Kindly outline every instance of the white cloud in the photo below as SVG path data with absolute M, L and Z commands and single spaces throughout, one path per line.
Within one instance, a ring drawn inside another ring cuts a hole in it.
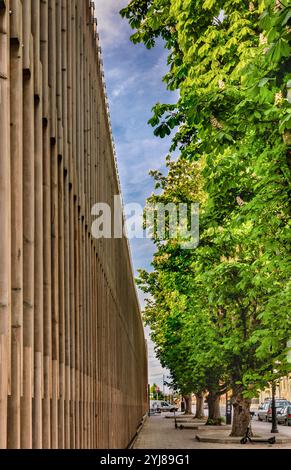
M 128 0 L 95 0 L 96 10 L 96 14 L 98 22 L 98 30 L 100 34 L 101 40 L 101 46 L 106 46 L 117 47 L 120 43 L 121 39 L 125 39 L 128 38 L 128 28 L 126 28 L 126 21 L 120 17 L 119 12 L 122 8 L 128 4 Z
M 119 72 L 119 76 L 116 85 L 113 89 L 112 94 L 114 98 L 120 97 L 121 96 L 128 92 L 129 87 L 130 87 L 135 84 L 138 77 L 137 75 L 134 75 L 127 78 L 120 82 L 120 70 Z

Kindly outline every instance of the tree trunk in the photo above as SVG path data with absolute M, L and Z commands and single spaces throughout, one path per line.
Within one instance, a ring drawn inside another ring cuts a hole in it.
M 231 437 L 242 437 L 245 435 L 250 423 L 250 412 L 251 400 L 244 398 L 240 391 L 237 395 L 233 395 L 232 400 L 234 411 L 233 421 L 232 428 Z
M 207 397 L 208 407 L 208 420 L 206 424 L 209 425 L 221 425 L 220 401 L 220 395 L 214 392 L 209 392 L 208 399 Z
M 184 395 L 183 398 L 185 402 L 185 414 L 187 415 L 191 415 L 192 413 L 192 396 L 190 395 Z
M 201 394 L 195 394 L 196 398 L 196 411 L 195 418 L 198 419 L 202 419 L 205 417 L 204 410 L 204 397 L 203 393 L 199 393 Z

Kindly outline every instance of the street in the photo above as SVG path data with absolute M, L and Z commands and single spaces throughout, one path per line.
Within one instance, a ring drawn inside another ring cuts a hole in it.
M 253 431 L 259 431 L 267 433 L 271 431 L 272 426 L 272 422 L 268 422 L 258 421 L 257 412 L 258 410 L 254 408 L 251 409 L 256 413 L 251 422 L 251 424 Z M 279 436 L 282 432 L 282 434 L 286 435 L 291 438 L 291 426 L 286 426 L 279 424 L 278 423 Z M 224 405 L 222 405 L 221 408 L 221 416 L 225 416 L 226 411 Z M 193 414 L 195 411 L 195 405 L 193 408 Z M 205 414 L 207 415 L 207 410 L 205 410 Z
M 259 422 L 256 416 L 252 421 L 252 429 L 255 431 L 259 431 L 270 432 L 272 425 L 272 423 L 268 422 Z M 291 438 L 291 426 L 286 426 L 279 424 L 278 425 L 278 431 L 279 429 L 278 437 L 281 433 L 282 434 L 286 435 Z

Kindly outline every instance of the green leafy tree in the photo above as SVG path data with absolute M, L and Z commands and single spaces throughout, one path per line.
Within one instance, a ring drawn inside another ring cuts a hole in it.
M 221 339 L 219 333 L 212 323 L 209 314 L 200 295 L 200 287 L 194 273 L 193 255 L 191 251 L 181 249 L 178 238 L 169 240 L 165 245 L 163 241 L 155 240 L 158 249 L 153 262 L 155 270 L 152 274 L 141 270 L 138 282 L 143 291 L 151 295 L 145 311 L 145 321 L 150 325 L 152 332 L 152 337 L 157 347 L 157 354 L 162 364 L 170 370 L 173 380 L 173 386 L 183 394 L 188 405 L 188 412 L 191 413 L 191 394 L 195 393 L 200 407 L 197 407 L 196 416 L 200 418 L 203 414 L 203 392 L 208 391 L 209 417 L 212 423 L 216 420 L 221 423 L 219 404 L 220 395 L 226 392 L 226 365 L 221 353 Z M 154 207 L 161 203 L 166 206 L 169 202 L 174 203 L 200 201 L 202 208 L 206 200 L 201 178 L 202 162 L 192 162 L 180 158 L 177 162 L 168 160 L 167 164 L 169 172 L 166 178 L 159 172 L 153 172 L 156 182 L 156 189 L 162 189 L 162 194 L 154 195 L 149 199 L 149 203 Z
M 160 301 L 154 288 L 151 292 L 158 307 L 175 293 L 182 302 L 181 284 L 185 290 L 187 308 L 177 343 L 187 354 L 184 365 L 195 384 L 201 383 L 206 388 L 206 377 L 211 377 L 217 369 L 211 358 L 217 357 L 219 374 L 215 377 L 216 385 L 207 384 L 208 391 L 230 386 L 233 392 L 234 418 L 232 436 L 244 435 L 249 422 L 250 399 L 269 382 L 288 372 L 291 368 L 287 361 L 287 344 L 290 334 L 290 256 L 289 250 L 290 242 L 290 147 L 291 107 L 287 97 L 291 76 L 290 70 L 291 8 L 288 3 L 270 0 L 255 1 L 183 0 L 134 0 L 122 12 L 136 31 L 132 38 L 134 42 L 142 42 L 149 48 L 154 46 L 157 38 L 162 37 L 169 52 L 169 70 L 164 80 L 169 90 L 179 89 L 179 100 L 176 105 L 156 104 L 151 122 L 157 136 L 164 137 L 174 131 L 172 150 L 179 149 L 182 159 L 200 165 L 202 187 L 198 188 L 192 174 L 188 185 L 189 193 L 201 202 L 200 225 L 200 246 L 189 253 L 179 253 L 179 240 L 158 246 L 158 263 L 154 260 L 154 267 L 162 297 Z M 183 314 L 175 302 L 167 306 L 169 317 L 177 310 L 179 319 Z M 160 342 L 157 336 L 156 341 L 163 357 L 167 357 L 169 344 Z M 164 195 L 173 197 L 176 190 L 167 193 L 164 180 Z M 175 171 L 166 179 L 172 186 Z M 187 341 L 194 332 L 192 345 Z M 226 364 L 227 374 L 219 367 Z M 205 344 L 205 351 L 201 354 L 201 344 Z M 173 364 L 173 371 L 179 370 L 178 365 Z M 171 331 L 164 327 L 163 335 Z M 207 367 L 205 356 L 210 359 Z M 195 322 L 203 316 L 203 322 Z M 158 325 L 162 330 L 162 319 Z M 175 378 L 179 381 L 180 371 Z

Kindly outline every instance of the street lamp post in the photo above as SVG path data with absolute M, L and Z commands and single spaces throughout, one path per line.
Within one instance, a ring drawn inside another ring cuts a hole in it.
M 229 400 L 228 392 L 226 392 L 226 423 L 227 425 L 231 425 L 232 423 L 232 404 L 230 398 Z
M 276 383 L 274 380 L 272 383 L 272 426 L 271 433 L 279 433 L 277 425 L 277 420 L 275 396 L 276 394 Z

